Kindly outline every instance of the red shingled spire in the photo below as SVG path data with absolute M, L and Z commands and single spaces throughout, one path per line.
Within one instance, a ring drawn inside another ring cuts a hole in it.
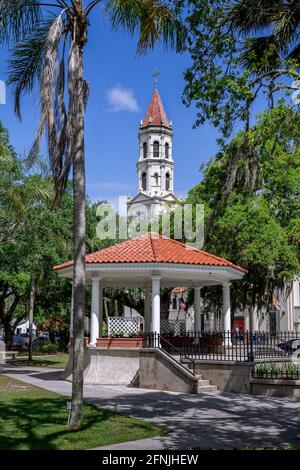
M 169 121 L 161 99 L 161 98 L 157 89 L 155 89 L 153 95 L 153 96 L 141 125 L 142 128 L 150 125 L 155 126 L 163 126 L 171 129 L 171 125 Z

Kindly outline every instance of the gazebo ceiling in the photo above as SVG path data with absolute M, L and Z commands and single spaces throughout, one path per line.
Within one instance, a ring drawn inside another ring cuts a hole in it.
M 146 235 L 125 241 L 86 256 L 86 280 L 96 277 L 103 280 L 103 285 L 131 287 L 144 287 L 151 283 L 151 275 L 160 275 L 162 287 L 173 287 L 177 285 L 193 286 L 202 285 L 214 285 L 242 278 L 246 271 L 242 268 L 233 264 L 229 261 L 193 247 L 184 244 L 178 241 L 167 238 L 155 233 L 148 233 Z M 73 278 L 73 261 L 69 261 L 53 268 L 60 276 Z

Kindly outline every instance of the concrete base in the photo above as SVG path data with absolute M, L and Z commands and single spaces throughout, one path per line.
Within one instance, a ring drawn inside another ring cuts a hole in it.
M 84 384 L 89 385 L 127 385 L 157 390 L 164 390 L 187 393 L 198 393 L 198 379 L 185 367 L 161 350 L 154 348 L 143 348 L 138 350 L 130 348 L 112 348 L 106 349 L 102 347 L 85 348 L 84 379 Z M 62 380 L 72 381 L 72 351 L 70 348 L 70 353 L 69 362 L 66 369 L 61 376 Z
M 233 361 L 200 361 L 195 363 L 195 372 L 200 375 L 205 379 L 210 380 L 213 385 L 217 386 L 218 390 L 223 391 L 242 393 L 250 393 L 250 383 L 251 373 L 255 366 L 254 363 L 245 363 Z
M 136 385 L 136 378 L 139 367 L 139 351 L 131 349 L 117 348 L 108 350 L 103 348 L 85 348 L 84 375 L 84 384 L 89 385 Z M 69 362 L 66 369 L 61 376 L 62 380 L 72 381 L 72 364 L 73 360 L 72 355 L 72 351 L 70 350 Z
M 140 355 L 139 370 L 139 383 L 141 388 L 164 390 L 187 393 L 198 393 L 198 380 L 192 373 L 162 350 L 153 348 L 144 348 L 139 351 Z
M 280 397 L 289 397 L 300 398 L 300 380 L 291 380 L 269 379 L 251 379 L 250 383 L 251 389 L 252 394 L 269 396 Z

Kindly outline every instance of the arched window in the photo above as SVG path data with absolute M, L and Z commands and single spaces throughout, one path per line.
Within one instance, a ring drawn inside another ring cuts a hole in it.
M 166 191 L 169 191 L 170 189 L 170 174 L 168 173 L 166 173 L 165 180 Z
M 147 158 L 147 153 L 148 149 L 147 142 L 144 142 L 143 147 L 143 158 Z
M 157 172 L 155 173 L 154 174 L 155 185 L 158 186 L 159 182 L 158 183 L 159 177 L 159 176 Z
M 169 157 L 169 145 L 167 142 L 165 145 L 165 158 L 168 159 Z
M 159 158 L 159 142 L 157 141 L 155 141 L 153 145 L 153 152 L 154 158 Z
M 142 189 L 145 191 L 147 188 L 147 175 L 144 171 L 142 174 Z

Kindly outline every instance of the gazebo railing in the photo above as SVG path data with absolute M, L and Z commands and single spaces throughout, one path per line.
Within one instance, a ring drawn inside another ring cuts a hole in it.
M 298 356 L 300 361 L 300 331 L 282 331 L 275 334 L 264 331 L 253 331 L 237 332 L 223 331 L 199 332 L 191 331 L 182 336 L 166 337 L 153 333 L 145 334 L 145 339 L 149 347 L 160 347 L 170 354 L 179 357 L 181 362 L 189 362 L 193 364 L 198 360 L 208 360 L 250 362 L 255 360 L 266 359 L 286 359 Z
M 186 336 L 181 338 L 181 343 L 180 348 L 185 355 L 195 360 L 242 361 L 240 362 L 253 361 L 256 359 L 272 359 L 289 358 L 298 351 L 300 356 L 300 332 L 285 331 L 274 334 L 264 331 L 254 331 L 236 332 L 224 331 L 198 332 L 190 331 Z

